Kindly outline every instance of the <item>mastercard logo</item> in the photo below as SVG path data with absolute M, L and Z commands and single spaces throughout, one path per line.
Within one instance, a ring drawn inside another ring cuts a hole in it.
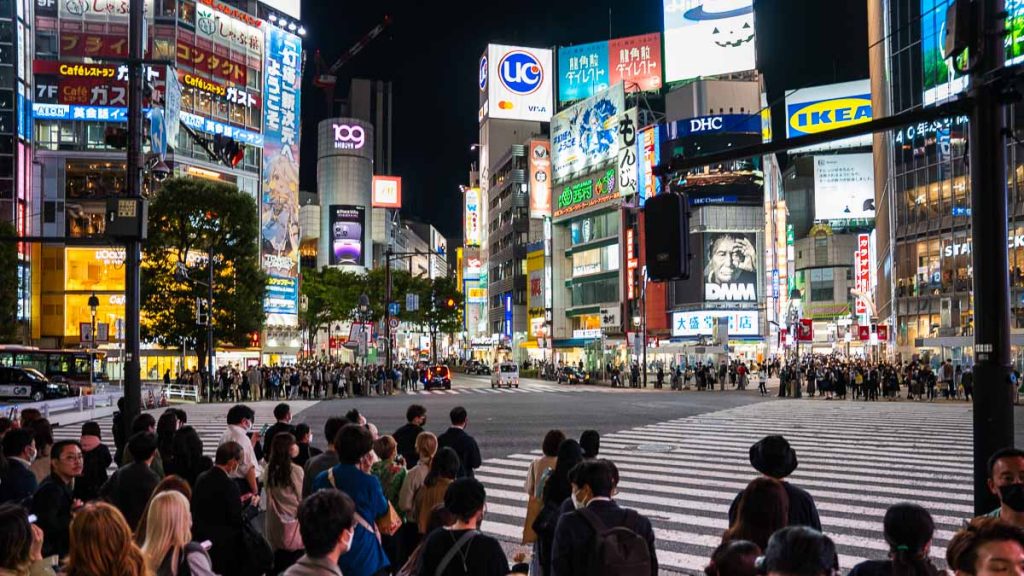
M 514 106 L 512 102 L 508 101 L 499 101 L 498 105 L 499 109 L 504 110 L 510 110 L 514 108 Z

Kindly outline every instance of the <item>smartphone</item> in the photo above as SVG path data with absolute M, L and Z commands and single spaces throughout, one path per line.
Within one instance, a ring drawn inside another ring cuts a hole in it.
M 201 541 L 200 545 L 205 551 L 209 551 L 210 550 L 212 546 L 212 542 L 210 540 L 206 540 L 202 542 Z
M 261 437 L 265 436 L 268 429 L 269 429 L 269 425 L 265 423 L 261 427 L 260 431 L 260 435 Z
M 31 515 L 28 515 L 28 520 L 30 524 L 35 524 L 37 521 L 37 516 L 33 514 L 29 514 Z

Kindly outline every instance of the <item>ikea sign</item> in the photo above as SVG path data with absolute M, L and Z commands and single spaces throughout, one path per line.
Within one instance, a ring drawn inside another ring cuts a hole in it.
M 787 137 L 792 138 L 821 133 L 870 121 L 873 117 L 869 80 L 856 81 L 802 89 L 792 92 L 786 99 Z M 867 135 L 830 143 L 814 149 L 840 148 L 867 145 L 871 144 L 871 136 Z

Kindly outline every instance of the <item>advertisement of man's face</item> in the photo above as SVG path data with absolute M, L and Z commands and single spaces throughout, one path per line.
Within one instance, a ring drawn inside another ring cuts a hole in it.
M 711 301 L 756 301 L 757 266 L 756 235 L 752 233 L 724 232 L 707 234 L 705 243 L 707 250 L 704 272 L 705 284 L 705 299 Z

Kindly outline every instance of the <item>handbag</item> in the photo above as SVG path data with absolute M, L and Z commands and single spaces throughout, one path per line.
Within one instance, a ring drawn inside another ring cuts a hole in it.
M 268 490 L 268 503 L 272 513 L 278 518 L 282 526 L 282 545 L 284 550 L 291 551 L 303 550 L 304 546 L 300 530 L 300 525 L 296 517 L 282 512 L 281 511 L 278 504 Z
M 402 519 L 389 501 L 388 506 L 388 511 L 376 519 L 376 525 L 380 533 L 387 536 L 393 536 L 403 524 Z
M 252 520 L 258 516 L 258 509 L 249 505 L 243 512 L 242 539 L 242 545 L 248 569 L 243 572 L 249 574 L 264 574 L 273 570 L 274 562 L 274 553 L 270 545 L 257 528 L 253 526 Z

